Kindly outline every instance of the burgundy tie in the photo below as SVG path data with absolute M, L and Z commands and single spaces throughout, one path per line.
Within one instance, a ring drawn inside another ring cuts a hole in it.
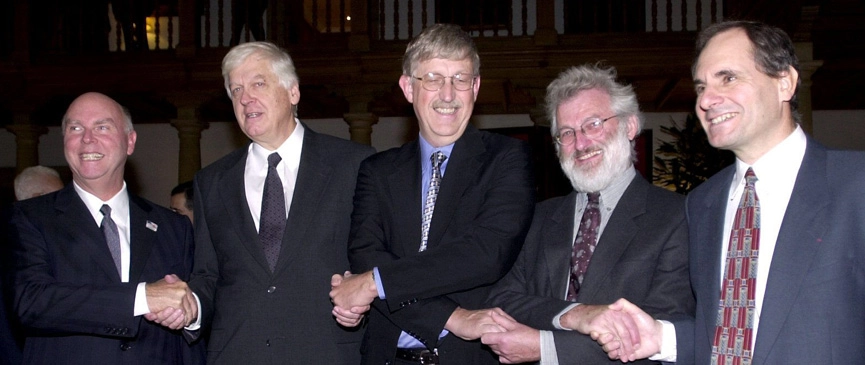
M 711 364 L 750 365 L 753 352 L 752 335 L 754 328 L 756 280 L 758 263 L 760 220 L 760 208 L 754 185 L 757 179 L 753 171 L 750 167 L 745 174 L 746 184 L 741 200 L 735 215 L 727 252 L 724 276 L 722 281 L 718 315 L 713 343 Z
M 587 193 L 588 200 L 572 250 L 568 290 L 566 299 L 573 302 L 577 301 L 579 290 L 597 242 L 598 231 L 600 223 L 599 197 L 600 193 Z

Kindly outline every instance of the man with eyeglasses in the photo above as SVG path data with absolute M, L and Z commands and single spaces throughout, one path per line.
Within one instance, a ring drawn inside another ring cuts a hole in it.
M 374 155 L 361 164 L 355 196 L 349 253 L 353 275 L 335 275 L 331 283 L 334 314 L 340 323 L 353 325 L 357 315 L 372 307 L 362 349 L 363 364 L 497 364 L 496 356 L 477 340 L 483 332 L 503 330 L 491 319 L 493 310 L 481 309 L 492 285 L 507 272 L 517 256 L 529 225 L 535 204 L 533 174 L 528 147 L 525 143 L 496 134 L 478 131 L 469 121 L 480 85 L 479 58 L 472 39 L 457 26 L 438 24 L 426 29 L 408 45 L 403 62 L 403 74 L 398 82 L 408 101 L 412 103 L 418 120 L 420 138 L 401 147 Z
M 532 224 L 520 256 L 508 275 L 494 286 L 488 305 L 498 306 L 514 318 L 493 315 L 506 332 L 484 334 L 481 341 L 493 349 L 504 363 L 539 361 L 543 364 L 596 364 L 609 362 L 607 355 L 587 333 L 608 333 L 610 324 L 627 317 L 623 312 L 609 310 L 607 306 L 621 297 L 636 302 L 660 318 L 670 318 L 691 315 L 694 309 L 694 299 L 690 291 L 688 275 L 688 233 L 684 211 L 684 197 L 652 185 L 637 173 L 632 163 L 635 157 L 634 142 L 643 125 L 633 87 L 616 82 L 616 70 L 588 64 L 566 70 L 547 87 L 547 110 L 561 167 L 575 189 L 569 195 L 550 199 L 537 205 Z

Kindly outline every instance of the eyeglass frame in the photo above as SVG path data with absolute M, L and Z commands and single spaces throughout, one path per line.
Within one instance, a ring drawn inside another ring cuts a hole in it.
M 603 130 L 603 125 L 608 120 L 622 116 L 624 114 L 616 114 L 606 118 L 593 117 L 587 118 L 584 122 L 580 124 L 580 132 L 587 138 L 597 138 Z M 570 127 L 566 127 L 559 130 L 553 137 L 556 143 L 561 146 L 566 146 L 575 143 L 577 135 L 576 129 Z M 562 140 L 562 131 L 568 131 L 568 130 L 573 132 L 573 141 L 565 144 Z M 589 129 L 590 133 L 586 131 L 586 125 L 595 125 Z
M 410 75 L 411 78 L 416 80 L 421 81 L 421 85 L 423 89 L 429 91 L 433 92 L 441 90 L 445 83 L 445 80 L 449 78 L 451 79 L 451 85 L 455 90 L 460 91 L 466 91 L 471 90 L 474 85 L 474 81 L 476 80 L 479 75 L 469 74 L 465 74 L 461 72 L 450 76 L 446 76 L 436 73 L 431 72 L 424 75 L 425 76 L 440 76 L 441 80 L 437 83 L 438 87 L 434 89 L 427 88 L 427 80 L 423 76 L 419 77 L 412 75 Z M 459 89 L 454 82 L 454 80 L 462 80 L 462 75 L 471 76 L 470 81 L 467 88 L 463 89 Z M 461 76 L 458 79 L 457 76 Z

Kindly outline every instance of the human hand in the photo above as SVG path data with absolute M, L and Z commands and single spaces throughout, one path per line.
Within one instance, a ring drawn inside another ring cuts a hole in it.
M 370 305 L 354 307 L 347 309 L 336 306 L 333 307 L 332 313 L 336 321 L 341 325 L 347 327 L 354 327 L 360 324 L 366 313 L 370 308 Z M 336 274 L 332 276 L 331 285 L 332 289 L 342 284 L 343 276 Z M 352 275 L 348 270 L 344 274 L 345 278 Z
M 611 305 L 590 305 L 582 304 L 573 308 L 561 316 L 560 321 L 562 327 L 574 330 L 587 335 L 594 333 L 599 334 L 609 334 L 613 336 L 613 340 L 618 342 L 620 347 L 616 350 L 626 354 L 632 354 L 640 345 L 640 336 L 636 324 L 631 316 L 620 309 L 613 309 Z
M 493 320 L 492 313 L 497 313 L 504 316 L 508 316 L 505 312 L 499 308 L 495 308 L 475 310 L 468 310 L 458 307 L 450 316 L 445 326 L 447 330 L 458 337 L 468 341 L 479 339 L 484 333 L 493 332 L 502 332 L 506 330 Z
M 332 275 L 330 296 L 331 300 L 335 307 L 341 308 L 340 314 L 354 313 L 358 314 L 366 312 L 372 302 L 378 295 L 377 289 L 372 271 L 356 275 L 347 271 L 342 275 L 336 274 Z
M 637 327 L 640 338 L 640 344 L 631 353 L 624 349 L 624 345 L 615 334 L 608 332 L 603 333 L 597 332 L 592 332 L 591 337 L 599 343 L 607 354 L 610 359 L 618 359 L 624 362 L 634 361 L 638 359 L 646 358 L 658 353 L 661 347 L 662 331 L 662 324 L 654 319 L 635 305 L 623 298 L 618 300 L 609 306 L 611 310 L 624 312 L 631 317 Z
M 499 361 L 504 364 L 511 364 L 538 361 L 541 359 L 540 350 L 540 331 L 522 324 L 516 321 L 508 315 L 502 315 L 497 312 L 492 312 L 491 314 L 493 321 L 506 330 L 503 332 L 490 332 L 484 333 L 481 337 L 481 342 L 491 348 L 495 354 L 499 355 Z
M 195 320 L 198 316 L 197 309 L 198 311 L 197 303 L 191 290 L 178 276 L 171 274 L 158 281 L 153 283 L 147 283 L 145 286 L 145 291 L 150 312 L 145 318 L 170 328 L 177 329 L 187 325 Z M 182 316 L 182 322 L 178 326 L 176 317 L 177 315 L 176 311 L 179 311 Z

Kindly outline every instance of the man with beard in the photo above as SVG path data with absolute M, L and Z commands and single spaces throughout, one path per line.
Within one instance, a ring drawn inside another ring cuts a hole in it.
M 575 189 L 569 195 L 550 199 L 537 205 L 533 221 L 521 254 L 508 275 L 495 285 L 488 304 L 500 307 L 514 318 L 492 314 L 495 320 L 506 332 L 484 334 L 481 340 L 496 352 L 503 363 L 539 361 L 543 364 L 594 364 L 608 361 L 607 354 L 586 334 L 613 332 L 608 327 L 629 319 L 620 312 L 609 310 L 608 305 L 621 297 L 638 304 L 658 318 L 676 318 L 693 314 L 694 300 L 689 287 L 687 232 L 683 197 L 652 185 L 636 173 L 632 163 L 634 159 L 634 140 L 642 126 L 636 95 L 631 86 L 616 83 L 616 70 L 588 64 L 566 70 L 547 87 L 547 111 L 561 166 Z

